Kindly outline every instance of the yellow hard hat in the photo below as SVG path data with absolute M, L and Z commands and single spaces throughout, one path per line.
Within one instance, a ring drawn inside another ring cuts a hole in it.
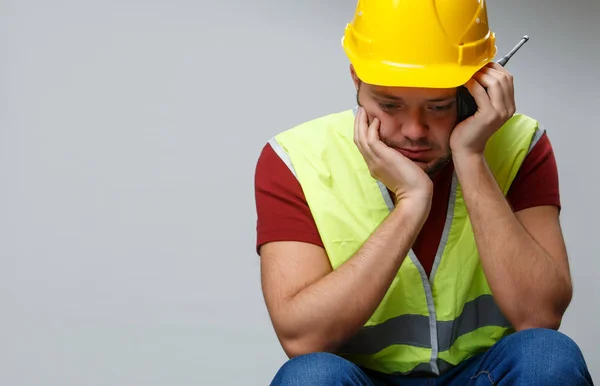
M 457 87 L 464 84 L 482 67 L 493 59 L 496 54 L 495 35 L 489 28 L 485 0 L 358 0 L 354 18 L 346 27 L 341 43 L 359 78 L 364 82 L 377 85 L 390 86 L 445 88 Z

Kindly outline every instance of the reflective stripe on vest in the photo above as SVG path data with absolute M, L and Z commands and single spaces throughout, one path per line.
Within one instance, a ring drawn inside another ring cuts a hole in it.
M 428 348 L 432 348 L 429 325 L 429 318 L 421 315 L 402 315 L 377 325 L 364 327 L 358 334 L 338 351 L 350 354 L 375 354 L 391 344 L 402 344 Z M 439 351 L 445 351 L 449 349 L 457 338 L 482 327 L 491 326 L 511 327 L 510 322 L 505 318 L 496 304 L 492 296 L 488 295 L 483 295 L 478 298 L 466 304 L 461 315 L 453 321 L 441 321 L 436 322 L 438 346 Z
M 421 293 L 414 286 L 404 289 L 417 299 L 411 299 L 412 303 L 423 305 L 414 312 L 404 312 L 388 317 L 387 304 L 396 308 L 401 291 L 388 295 L 393 297 L 384 301 L 360 332 L 341 347 L 338 353 L 359 364 L 377 371 L 406 374 L 415 371 L 425 371 L 437 375 L 444 372 L 481 349 L 489 346 L 506 334 L 511 332 L 511 327 L 493 299 L 481 267 L 473 265 L 478 256 L 473 240 L 466 251 L 471 271 L 465 271 L 464 277 L 455 277 L 473 284 L 462 284 L 462 295 L 456 294 L 457 298 L 439 292 L 454 286 L 448 282 L 454 279 L 456 266 L 461 264 L 461 253 L 446 248 L 449 238 L 461 241 L 463 233 L 473 237 L 469 222 L 465 222 L 466 213 L 456 174 L 454 174 L 443 233 L 429 279 L 411 248 L 399 272 L 415 272 L 422 286 Z M 337 198 L 321 199 L 341 184 L 352 193 L 369 199 L 360 203 L 366 208 L 353 209 L 357 206 L 342 203 L 342 207 L 357 212 L 348 216 L 332 214 L 334 223 L 342 225 L 355 220 L 353 232 L 359 232 L 367 238 L 371 228 L 366 229 L 356 220 L 359 213 L 367 217 L 366 221 L 382 221 L 385 215 L 375 202 L 377 198 L 365 175 L 364 166 L 352 145 L 350 128 L 336 131 L 335 127 L 349 125 L 353 116 L 346 113 L 325 117 L 322 122 L 311 123 L 284 136 L 280 135 L 270 140 L 270 145 L 302 185 L 334 269 L 350 257 L 352 251 L 358 249 L 364 240 L 350 240 L 334 226 L 323 223 L 321 210 L 328 210 L 327 203 L 334 203 Z M 523 160 L 544 133 L 529 117 L 515 116 L 507 127 L 507 135 L 497 135 L 490 143 L 490 167 L 505 195 Z M 376 191 L 387 214 L 395 207 L 386 187 L 379 181 L 375 181 Z M 355 181 L 359 186 L 353 190 L 352 179 L 336 183 L 336 174 L 345 169 L 363 179 Z M 348 242 L 356 244 L 341 257 L 335 255 L 335 250 Z M 322 141 L 332 141 L 330 151 Z M 442 271 L 442 283 L 434 281 Z M 460 217 L 458 223 L 454 223 L 456 215 Z M 440 297 L 448 299 L 441 302 Z

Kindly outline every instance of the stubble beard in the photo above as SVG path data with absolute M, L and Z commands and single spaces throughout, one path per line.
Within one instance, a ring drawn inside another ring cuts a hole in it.
M 446 167 L 451 160 L 452 158 L 451 154 L 449 154 L 445 156 L 436 160 L 433 164 L 423 169 L 425 173 L 429 176 L 429 178 L 433 180 L 434 177 Z
M 425 162 L 418 162 L 410 160 L 418 166 L 432 179 L 441 171 L 445 168 L 452 159 L 452 155 L 450 150 L 448 150 L 445 155 L 432 161 L 433 163 L 422 166 Z M 438 148 L 427 142 L 421 141 L 416 141 L 410 144 L 411 146 L 420 147 L 428 147 L 433 149 Z M 402 148 L 401 144 L 390 141 L 385 139 L 381 139 L 383 143 L 392 148 Z

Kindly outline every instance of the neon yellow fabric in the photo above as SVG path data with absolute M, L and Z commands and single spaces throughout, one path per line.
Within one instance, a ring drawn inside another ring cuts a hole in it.
M 431 279 L 426 277 L 415 255 L 406 258 L 382 302 L 365 325 L 373 334 L 385 322 L 400 322 L 410 325 L 419 324 L 419 331 L 429 331 L 416 339 L 428 339 L 425 343 L 385 344 L 374 352 L 339 352 L 345 357 L 362 366 L 386 373 L 406 373 L 434 362 L 428 369 L 433 373 L 442 372 L 435 363 L 454 365 L 495 343 L 501 337 L 512 332 L 511 326 L 485 325 L 485 314 L 477 314 L 469 319 L 462 312 L 469 306 L 469 316 L 485 305 L 494 304 L 489 287 L 480 263 L 473 233 L 460 187 L 455 176 L 453 193 L 450 198 L 448 218 L 442 242 L 445 246 L 441 255 L 436 257 Z M 352 256 L 389 213 L 390 209 L 385 198 L 387 192 L 370 174 L 362 156 L 353 142 L 354 115 L 352 109 L 316 119 L 281 133 L 275 137 L 276 142 L 287 154 L 297 178 L 301 185 L 333 268 L 336 269 Z M 538 125 L 536 121 L 524 115 L 514 115 L 489 141 L 485 153 L 488 164 L 502 190 L 506 194 L 527 153 Z M 456 336 L 452 323 L 466 331 L 460 336 Z M 377 336 L 378 341 L 387 337 Z M 474 330 L 469 332 L 471 323 Z

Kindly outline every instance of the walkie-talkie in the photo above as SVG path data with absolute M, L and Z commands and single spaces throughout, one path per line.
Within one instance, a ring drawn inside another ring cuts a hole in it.
M 468 90 L 465 86 L 460 86 L 457 91 L 457 100 L 458 118 L 458 122 L 461 122 L 471 116 L 475 114 L 478 108 L 476 103 L 474 99 Z M 518 50 L 524 44 L 529 40 L 529 36 L 525 35 L 513 49 L 507 54 L 497 61 L 497 63 L 504 67 L 510 59 Z

